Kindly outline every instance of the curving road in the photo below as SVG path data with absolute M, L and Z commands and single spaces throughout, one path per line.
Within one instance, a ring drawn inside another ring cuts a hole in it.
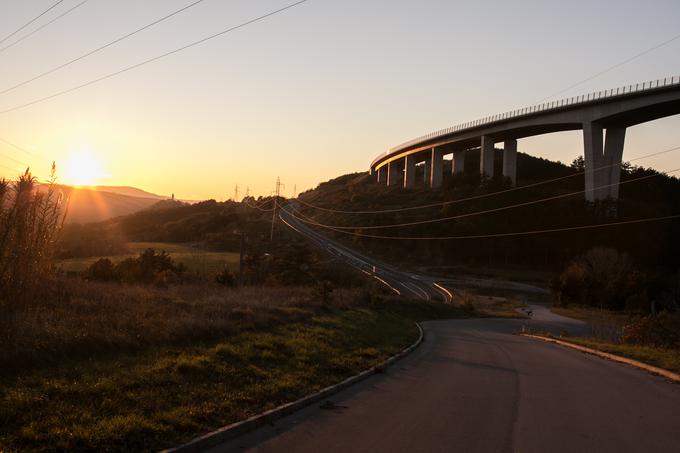
M 294 201 L 280 208 L 279 216 L 284 224 L 304 236 L 329 254 L 351 266 L 360 270 L 389 288 L 397 294 L 412 298 L 425 300 L 438 299 L 450 303 L 452 299 L 451 291 L 447 288 L 460 285 L 491 288 L 506 289 L 531 293 L 546 293 L 544 289 L 525 284 L 492 279 L 474 278 L 445 278 L 412 273 L 403 271 L 372 257 L 365 255 L 319 233 L 298 219 L 297 207 Z
M 640 370 L 558 346 L 514 335 L 528 321 L 504 319 L 468 319 L 424 322 L 425 342 L 410 355 L 380 375 L 376 375 L 334 396 L 322 404 L 314 405 L 265 427 L 213 449 L 211 453 L 248 451 L 317 453 L 354 452 L 478 452 L 539 453 L 680 452 L 680 387 Z M 382 280 L 396 291 L 405 291 L 422 298 L 446 296 L 434 286 L 435 280 L 402 272 L 350 250 L 310 230 L 295 220 L 290 205 L 280 213 L 283 221 L 330 252 Z M 588 327 L 582 322 L 556 315 L 541 306 L 530 306 L 534 313 L 531 323 L 541 330 L 576 333 Z
M 569 349 L 513 335 L 524 320 L 470 319 L 427 322 L 423 324 L 426 340 L 416 351 L 381 375 L 377 375 L 330 398 L 331 403 L 312 406 L 259 430 L 216 448 L 211 452 L 372 452 L 506 452 L 537 453 L 680 452 L 680 386 L 625 365 L 604 360 Z M 541 307 L 532 307 L 536 310 L 534 322 L 549 330 L 577 329 L 584 327 L 576 321 L 554 315 Z

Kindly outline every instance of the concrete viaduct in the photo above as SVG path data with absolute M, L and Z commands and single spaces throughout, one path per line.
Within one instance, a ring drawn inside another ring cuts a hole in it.
M 583 130 L 585 169 L 585 196 L 588 202 L 618 197 L 618 186 L 626 131 L 627 127 L 680 113 L 680 75 L 541 104 L 491 116 L 431 133 L 404 143 L 377 157 L 371 164 L 370 171 L 377 176 L 377 181 L 391 186 L 402 185 L 406 188 L 415 187 L 415 164 L 424 163 L 426 184 L 437 189 L 443 180 L 443 159 L 446 154 L 452 154 L 452 173 L 463 173 L 466 149 L 480 148 L 480 174 L 491 178 L 494 174 L 494 143 L 503 142 L 503 175 L 515 183 L 517 140 L 521 138 L 562 131 Z

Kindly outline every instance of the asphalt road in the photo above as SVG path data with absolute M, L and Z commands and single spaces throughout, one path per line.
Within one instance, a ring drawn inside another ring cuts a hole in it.
M 680 452 L 680 386 L 626 365 L 608 361 L 559 346 L 512 335 L 525 320 L 470 319 L 425 322 L 426 340 L 416 351 L 381 375 L 377 375 L 330 398 L 331 404 L 317 404 L 215 449 L 212 453 L 245 451 L 260 452 L 519 452 L 523 453 L 568 452 Z M 538 309 L 533 322 L 551 330 L 579 327 L 579 323 Z
M 502 452 L 531 453 L 680 452 L 680 386 L 626 365 L 608 361 L 559 346 L 513 335 L 529 321 L 504 319 L 470 319 L 425 322 L 425 341 L 418 349 L 382 374 L 374 376 L 334 396 L 326 403 L 314 405 L 240 438 L 215 448 L 210 452 L 305 452 L 314 453 L 353 452 Z M 423 299 L 438 297 L 446 299 L 446 288 L 437 288 L 435 278 L 405 273 L 342 246 L 313 231 L 294 218 L 290 207 L 281 211 L 282 220 L 334 255 L 377 278 L 397 292 L 404 292 Z M 530 306 L 533 313 L 532 326 L 547 331 L 576 333 L 587 328 L 582 322 L 555 315 L 542 306 Z
M 449 302 L 453 299 L 449 288 L 463 285 L 489 288 L 506 289 L 528 293 L 546 293 L 544 289 L 525 284 L 492 279 L 476 278 L 446 278 L 419 274 L 403 271 L 372 257 L 367 256 L 317 232 L 300 219 L 305 220 L 297 210 L 297 206 L 292 202 L 281 208 L 278 215 L 284 224 L 301 234 L 334 257 L 362 271 L 389 288 L 397 294 L 416 299 L 428 300 L 437 299 Z

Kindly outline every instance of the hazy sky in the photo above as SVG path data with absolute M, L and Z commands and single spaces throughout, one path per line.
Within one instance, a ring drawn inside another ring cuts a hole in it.
M 0 137 L 30 150 L 30 155 L 0 143 L 0 175 L 8 176 L 27 163 L 43 178 L 53 158 L 66 176 L 71 154 L 89 154 L 102 163 L 101 184 L 130 185 L 187 199 L 229 198 L 237 184 L 257 195 L 269 195 L 279 175 L 289 196 L 295 184 L 299 192 L 340 174 L 365 170 L 376 155 L 406 140 L 437 129 L 530 104 L 680 33 L 680 1 L 644 1 L 407 1 L 311 0 L 289 11 L 120 76 L 49 101 L 0 116 Z M 0 96 L 0 111 L 95 78 L 219 31 L 290 3 L 283 1 L 206 0 L 195 7 L 94 56 L 47 77 Z M 89 0 L 85 5 L 17 45 L 0 53 L 0 91 L 21 82 L 188 4 L 194 0 Z M 680 39 L 558 97 L 572 95 L 672 75 L 680 75 Z M 680 115 L 629 129 L 624 160 L 680 145 Z M 570 132 L 520 140 L 519 151 L 569 162 L 583 150 L 580 132 Z M 0 0 L 0 39 L 51 5 L 55 0 Z M 1 44 L 0 48 L 81 1 L 67 0 L 23 32 Z M 679 152 L 641 162 L 665 170 L 680 167 Z

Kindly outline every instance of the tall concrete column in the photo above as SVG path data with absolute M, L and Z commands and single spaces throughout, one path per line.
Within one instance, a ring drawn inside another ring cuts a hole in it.
M 492 137 L 486 136 L 482 136 L 481 139 L 480 166 L 480 174 L 490 178 L 494 176 L 494 141 Z
M 390 161 L 387 166 L 388 167 L 387 172 L 387 186 L 397 186 L 399 179 L 399 168 L 396 161 Z
M 386 181 L 386 177 L 387 173 L 386 172 L 387 170 L 385 166 L 384 166 L 375 170 L 376 176 L 376 181 L 378 184 L 387 182 Z
M 625 141 L 626 128 L 607 128 L 606 131 L 604 149 L 604 160 L 610 167 L 604 170 L 609 173 L 608 184 L 611 185 L 607 188 L 603 188 L 603 196 L 618 200 L 622 157 Z
M 584 150 L 585 170 L 585 197 L 587 201 L 592 202 L 601 199 L 600 192 L 598 188 L 603 185 L 603 172 L 597 169 L 604 165 L 603 144 L 603 129 L 602 125 L 591 122 L 583 123 Z
M 424 165 L 424 182 L 426 186 L 429 186 L 430 182 L 431 172 L 431 155 L 429 155 L 425 158 Z
M 416 168 L 415 165 L 416 161 L 415 160 L 415 156 L 411 155 L 405 157 L 404 183 L 404 188 L 413 188 L 415 184 L 415 172 Z
M 429 183 L 430 188 L 437 188 L 441 187 L 443 176 L 443 158 L 444 154 L 442 149 L 432 148 L 431 153 L 431 170 L 430 174 Z
M 465 157 L 465 150 L 461 151 L 453 152 L 452 165 L 452 174 L 460 174 L 464 173 Z
M 513 139 L 509 139 L 504 141 L 503 164 L 503 176 L 511 179 L 513 187 L 516 183 L 516 169 L 517 147 L 517 140 Z

